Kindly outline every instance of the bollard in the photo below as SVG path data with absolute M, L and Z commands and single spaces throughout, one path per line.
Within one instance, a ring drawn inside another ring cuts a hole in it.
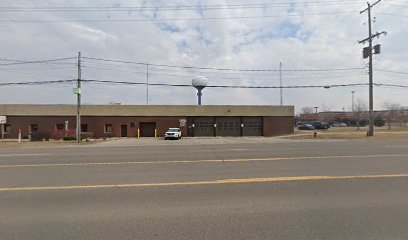
M 317 137 L 317 132 L 314 132 L 314 139 L 318 138 Z
M 140 138 L 140 129 L 137 129 L 137 136 L 139 140 Z
M 157 138 L 157 129 L 155 129 L 155 138 Z

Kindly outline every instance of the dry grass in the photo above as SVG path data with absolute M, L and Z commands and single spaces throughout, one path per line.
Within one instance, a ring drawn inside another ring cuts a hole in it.
M 295 130 L 295 133 L 291 135 L 282 137 L 282 138 L 287 139 L 314 139 L 314 132 L 318 133 L 317 134 L 316 139 L 367 139 L 366 132 L 367 134 L 368 127 L 363 127 L 358 130 L 353 127 L 339 127 L 335 128 L 330 128 L 329 130 L 303 131 Z M 390 130 L 386 127 L 379 128 L 374 128 L 374 137 L 367 138 L 369 139 L 385 140 L 402 139 L 408 139 L 408 128 L 398 127 L 393 128 Z
M 42 148 L 42 147 L 46 148 L 51 147 L 49 148 L 56 147 L 61 147 L 73 145 L 77 145 L 79 144 L 74 141 L 41 141 L 29 142 L 25 140 L 20 143 L 16 140 L 0 140 L 0 149 L 3 148 Z M 94 142 L 81 142 L 80 145 L 84 145 L 91 144 L 95 143 L 96 141 Z

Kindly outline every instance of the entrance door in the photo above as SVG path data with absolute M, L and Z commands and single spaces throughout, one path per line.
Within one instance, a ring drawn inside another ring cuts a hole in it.
M 128 136 L 127 125 L 121 125 L 121 137 L 127 137 Z
M 156 122 L 141 122 L 140 125 L 140 133 L 141 137 L 155 137 Z

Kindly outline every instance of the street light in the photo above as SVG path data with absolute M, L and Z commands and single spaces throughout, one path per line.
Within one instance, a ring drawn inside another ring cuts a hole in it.
M 315 108 L 316 121 L 317 119 L 318 121 L 318 106 L 313 107 Z

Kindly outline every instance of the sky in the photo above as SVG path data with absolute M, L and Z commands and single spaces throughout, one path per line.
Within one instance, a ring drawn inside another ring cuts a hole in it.
M 362 48 L 368 46 L 357 43 L 368 36 L 367 13 L 360 14 L 367 6 L 366 1 L 354 0 L 290 0 L 268 1 L 262 0 L 246 1 L 202 0 L 152 1 L 130 0 L 52 0 L 3 0 L 0 4 L 0 83 L 17 82 L 68 80 L 77 79 L 77 55 L 81 52 L 81 79 L 157 84 L 189 85 L 195 76 L 207 76 L 210 85 L 280 87 L 279 66 L 282 62 L 282 86 L 300 88 L 283 88 L 283 105 L 294 105 L 297 113 L 305 106 L 318 106 L 320 110 L 346 111 L 351 109 L 352 96 L 351 91 L 355 91 L 354 97 L 368 102 L 368 85 L 359 86 L 304 88 L 303 86 L 324 86 L 368 83 L 368 61 L 362 57 Z M 374 82 L 383 84 L 408 85 L 408 49 L 405 44 L 408 33 L 408 0 L 384 0 L 373 7 L 373 32 L 388 32 L 374 40 L 374 44 L 381 44 L 381 54 L 374 56 Z M 158 86 L 83 82 L 82 87 L 82 101 L 86 104 L 197 104 L 196 90 L 192 87 Z M 74 82 L 36 85 L 0 86 L 0 103 L 76 104 L 76 97 L 73 93 Z M 280 105 L 280 90 L 276 88 L 253 89 L 243 88 L 205 88 L 203 92 L 203 105 Z M 381 109 L 385 100 L 408 106 L 408 88 L 377 86 L 374 90 L 374 108 Z M 37 63 L 19 64 L 23 61 L 61 59 L 65 60 Z

